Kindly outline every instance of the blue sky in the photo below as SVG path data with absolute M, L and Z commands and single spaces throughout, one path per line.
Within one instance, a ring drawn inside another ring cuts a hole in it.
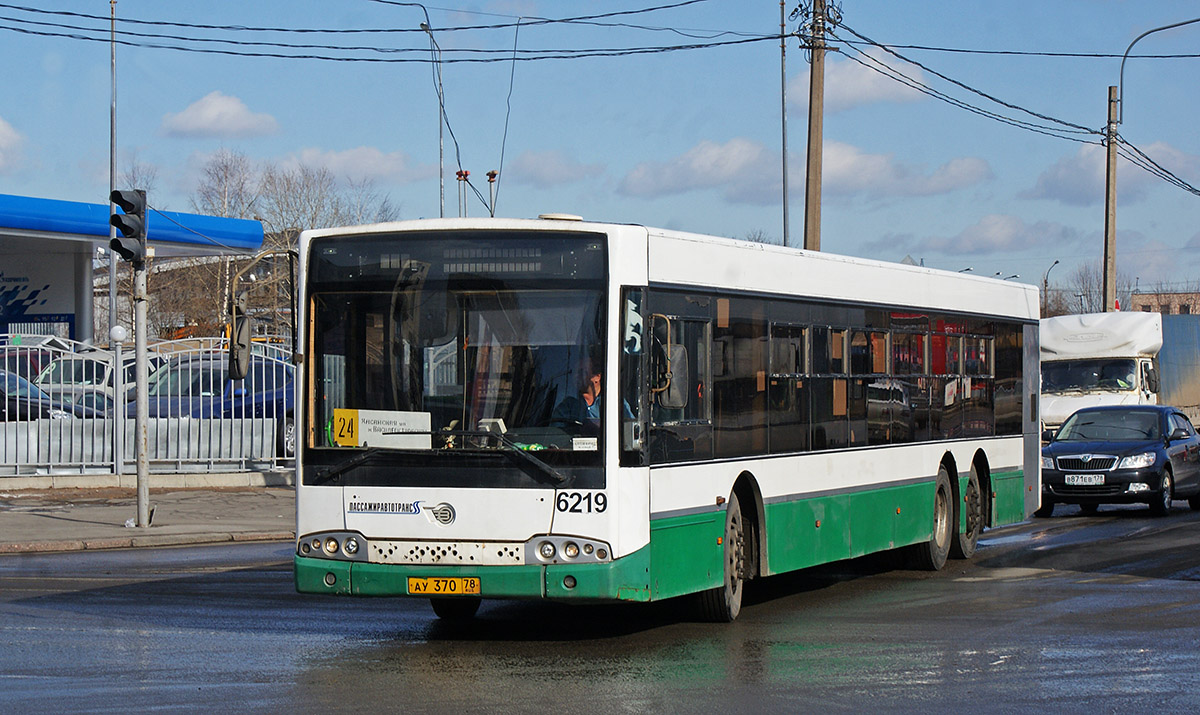
M 1041 54 L 976 54 L 896 47 L 920 68 L 856 40 L 859 35 L 881 44 L 1005 52 L 1119 55 L 1143 31 L 1200 16 L 1200 6 L 1180 0 L 1057 0 L 1048 3 L 845 0 L 826 68 L 822 250 L 898 261 L 908 255 L 931 266 L 1038 282 L 1055 259 L 1051 282 L 1063 282 L 1080 263 L 1100 261 L 1103 229 L 1103 152 L 1097 133 L 1105 123 L 1107 87 L 1118 83 L 1120 57 L 1058 57 Z M 446 134 L 446 212 L 457 215 L 456 156 L 486 197 L 486 171 L 502 169 L 496 215 L 526 217 L 553 211 L 736 237 L 755 232 L 782 241 L 781 76 L 778 40 L 753 41 L 780 31 L 776 0 L 712 0 L 581 23 L 534 22 L 673 5 L 680 1 L 444 0 L 425 6 L 441 50 L 446 112 L 458 146 Z M 187 212 L 204 161 L 219 149 L 236 150 L 255 162 L 326 167 L 342 180 L 371 180 L 407 218 L 438 216 L 438 117 L 428 39 L 417 27 L 426 17 L 414 3 L 344 0 L 160 2 L 119 0 L 117 18 L 186 25 L 118 24 L 119 40 L 232 51 L 416 60 L 374 63 L 240 56 L 119 45 L 117 135 L 119 171 L 135 160 L 158 170 L 151 204 Z M 101 203 L 108 190 L 110 62 L 108 42 L 29 34 L 35 32 L 107 38 L 107 20 L 32 12 L 0 3 L 0 59 L 9 69 L 0 106 L 0 192 Z M 1135 56 L 1200 54 L 1199 23 L 1146 36 L 1125 67 L 1122 137 L 1187 183 L 1200 186 L 1199 58 Z M 1200 198 L 1122 160 L 1118 182 L 1118 268 L 1141 287 L 1194 287 L 1200 236 Z M 791 242 L 802 244 L 808 66 L 795 38 L 786 52 Z M 637 48 L 745 41 L 737 44 L 648 54 L 509 62 L 510 51 Z M 973 108 L 1050 127 L 1054 136 L 1017 127 L 922 94 L 846 57 L 891 66 L 914 80 Z M 281 48 L 130 36 L 129 32 L 231 41 L 369 47 L 410 52 Z M 108 18 L 108 0 L 42 0 L 36 8 Z M 197 25 L 315 29 L 395 29 L 409 31 L 335 34 L 201 29 Z M 938 77 L 936 73 L 1021 109 L 1006 107 Z M 453 62 L 470 56 L 502 59 L 491 63 Z M 472 197 L 469 215 L 487 213 Z

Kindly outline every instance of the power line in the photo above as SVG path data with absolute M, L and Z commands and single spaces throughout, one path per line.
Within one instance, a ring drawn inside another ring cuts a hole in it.
M 241 25 L 223 25 L 169 21 L 145 20 L 133 18 L 117 18 L 116 23 L 123 24 L 241 32 L 356 34 L 402 33 L 421 33 L 421 29 L 410 27 L 388 28 L 310 28 L 260 27 Z M 676 3 L 631 10 L 564 18 L 526 18 L 522 20 L 524 26 L 556 24 L 589 24 L 605 26 L 618 26 L 649 30 L 673 30 L 673 28 L 656 28 L 618 23 L 602 23 L 598 21 L 607 18 L 643 14 L 682 7 L 710 1 L 706 0 L 685 0 Z M 4 8 L 37 14 L 84 19 L 107 23 L 111 19 L 106 15 L 97 15 L 61 10 L 49 10 L 5 3 L 0 3 L 0 8 Z M 439 32 L 449 32 L 512 29 L 518 23 L 502 23 L 489 25 L 454 26 L 439 28 Z M 390 0 L 369 0 L 381 4 L 426 9 L 423 4 L 412 2 L 394 2 Z M 460 12 L 457 10 L 443 9 L 448 12 Z M 513 17 L 505 15 L 494 15 L 502 17 Z
M 870 45 L 879 48 L 900 59 L 963 89 L 1004 107 L 1025 113 L 1038 119 L 1059 124 L 1082 133 L 1089 134 L 1096 133 L 1093 129 L 1042 114 L 997 98 L 978 89 L 954 79 L 903 55 L 855 31 L 843 22 L 839 26 Z
M 342 62 L 395 64 L 413 64 L 430 63 L 434 60 L 419 57 L 406 58 L 343 56 L 316 54 L 289 54 L 273 52 L 255 52 L 184 46 L 150 42 L 138 42 L 62 32 L 40 31 L 24 28 L 0 25 L 0 29 L 27 35 L 62 38 L 149 49 L 160 49 L 193 53 L 244 57 Z M 598 57 L 620 57 L 646 55 L 734 46 L 778 40 L 778 35 L 766 35 L 735 40 L 651 47 L 598 49 L 592 50 L 550 50 L 531 56 L 504 56 L 480 58 L 462 57 L 440 59 L 442 63 L 455 64 L 459 63 L 478 64 L 518 61 L 567 60 Z M 393 50 L 418 54 L 421 50 Z M 214 40 L 195 39 L 194 42 L 214 42 Z M 340 47 L 330 46 L 322 49 L 340 50 Z M 266 43 L 234 43 L 252 45 Z M 377 47 L 370 50 L 384 52 Z
M 998 50 L 887 43 L 877 43 L 870 41 L 844 39 L 839 41 L 849 44 L 878 45 L 897 50 L 911 50 L 959 54 L 1001 56 L 1101 59 L 1120 59 L 1125 55 L 1118 53 L 1046 51 Z M 1145 59 L 1191 59 L 1200 58 L 1200 53 L 1183 53 L 1179 54 L 1148 54 L 1128 55 L 1129 58 Z
M 935 89 L 866 53 L 851 46 L 852 51 L 858 54 L 862 59 L 838 50 L 847 59 L 929 96 L 966 111 L 1019 128 L 1060 139 L 1090 144 L 1099 144 L 1099 140 L 1090 140 L 1068 135 L 1070 130 L 1038 124 L 1007 116 L 979 107 Z M 1091 134 L 1099 135 L 1099 130 L 1087 130 Z M 835 40 L 841 40 L 834 35 Z

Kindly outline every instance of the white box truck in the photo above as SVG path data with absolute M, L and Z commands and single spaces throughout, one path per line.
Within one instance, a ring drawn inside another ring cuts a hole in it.
M 1061 316 L 1042 319 L 1040 326 L 1041 382 L 1041 417 L 1044 429 L 1056 430 L 1069 415 L 1083 407 L 1114 404 L 1166 404 L 1182 409 L 1195 422 L 1200 415 L 1200 316 L 1134 312 L 1112 312 Z

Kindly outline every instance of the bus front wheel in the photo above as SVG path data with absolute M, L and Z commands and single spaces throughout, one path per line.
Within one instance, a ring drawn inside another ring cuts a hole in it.
M 945 564 L 949 554 L 951 542 L 955 530 L 953 520 L 954 513 L 952 492 L 948 472 L 944 465 L 939 468 L 935 485 L 932 520 L 932 532 L 928 541 L 916 544 L 912 547 L 915 564 L 919 569 L 935 571 L 940 570 Z
M 723 581 L 722 585 L 699 594 L 700 617 L 709 622 L 733 622 L 740 612 L 744 585 L 745 536 L 743 520 L 737 495 L 731 495 L 727 504 L 723 544 Z

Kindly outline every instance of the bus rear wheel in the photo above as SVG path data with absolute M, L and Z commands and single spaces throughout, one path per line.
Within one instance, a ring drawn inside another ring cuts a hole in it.
M 723 585 L 699 594 L 698 599 L 700 614 L 704 620 L 712 622 L 731 622 L 736 619 L 740 612 L 744 585 L 745 535 L 740 505 L 736 495 L 731 495 L 727 504 L 723 544 Z
M 948 557 L 954 532 L 953 516 L 954 512 L 952 492 L 948 472 L 943 464 L 939 469 L 936 480 L 933 505 L 932 532 L 929 540 L 912 546 L 912 554 L 915 565 L 920 569 L 935 571 L 940 570 L 945 564 Z
M 955 538 L 951 543 L 951 557 L 958 559 L 969 559 L 974 555 L 983 525 L 982 496 L 979 481 L 974 468 L 972 467 L 963 499 L 959 506 L 962 510 L 964 526 L 959 527 L 959 520 L 955 518 Z
M 481 603 L 481 599 L 476 597 L 448 597 L 444 598 L 431 598 L 430 603 L 435 614 L 441 619 L 449 621 L 462 621 L 471 619 L 476 615 Z

